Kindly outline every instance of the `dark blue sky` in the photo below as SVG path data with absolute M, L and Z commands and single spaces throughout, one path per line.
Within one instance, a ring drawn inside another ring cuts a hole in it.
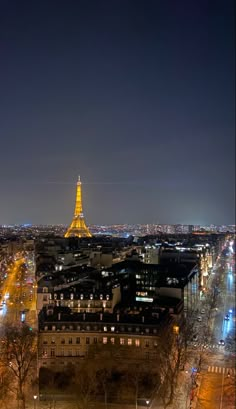
M 206 223 L 225 224 L 234 223 L 234 169 L 235 165 L 234 96 L 234 19 L 233 0 L 163 0 L 83 0 L 59 0 L 23 1 L 0 0 L 0 137 L 1 141 L 0 182 L 0 223 L 69 223 L 73 213 L 77 175 L 80 173 L 83 183 L 84 211 L 88 223 Z

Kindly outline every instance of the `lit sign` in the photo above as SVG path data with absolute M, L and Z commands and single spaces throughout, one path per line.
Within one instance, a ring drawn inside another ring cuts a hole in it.
M 143 297 L 136 297 L 136 301 L 147 302 L 153 302 L 153 298 Z

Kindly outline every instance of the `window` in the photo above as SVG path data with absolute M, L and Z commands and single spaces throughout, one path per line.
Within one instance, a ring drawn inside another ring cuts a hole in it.
M 43 301 L 47 301 L 47 295 L 43 295 Z
M 96 336 L 95 338 L 94 336 L 94 344 L 97 344 L 97 340 L 98 341 Z
M 62 347 L 61 352 L 61 356 L 64 356 L 64 349 Z
M 68 350 L 68 356 L 72 356 L 72 350 Z
M 68 340 L 68 343 L 71 344 L 72 344 L 72 340 L 71 336 Z
M 65 338 L 62 338 L 61 340 L 61 344 L 65 344 Z
M 103 300 L 103 296 L 104 295 L 100 294 L 100 300 Z
M 55 344 L 55 340 L 54 336 L 51 340 L 51 343 L 54 344 Z
M 52 331 L 56 331 L 56 326 L 54 324 L 52 327 Z
M 135 341 L 135 346 L 138 347 L 140 346 L 140 341 L 141 340 L 137 339 Z
M 156 349 L 158 345 L 158 344 L 157 340 L 156 342 L 155 340 L 153 344 Z
M 124 338 L 120 338 L 120 345 L 124 345 L 125 343 L 125 342 Z
M 113 332 L 115 331 L 115 327 L 113 325 L 111 328 L 112 333 Z
M 48 292 L 48 288 L 47 287 L 43 287 L 43 293 L 47 293 Z
M 75 354 L 75 356 L 79 356 L 79 349 L 76 349 Z
M 107 332 L 107 326 L 104 326 L 103 328 L 104 332 Z
M 90 326 L 88 326 L 90 325 L 86 326 L 86 330 L 89 331 L 90 331 Z
M 149 328 L 146 328 L 145 331 L 147 333 L 149 333 Z
M 57 294 L 54 294 L 54 300 L 57 300 Z
M 51 350 L 51 355 L 50 353 L 51 357 L 53 357 L 55 356 L 55 349 L 53 347 Z
M 106 295 L 106 300 L 109 300 L 109 295 Z
M 43 344 L 47 344 L 48 342 L 45 338 L 43 341 Z
M 149 347 L 149 340 L 145 340 L 145 347 Z
M 86 337 L 86 344 L 90 344 L 90 338 L 88 337 Z
M 44 330 L 47 331 L 48 330 L 48 326 L 44 326 Z
M 140 330 L 140 328 L 138 327 L 136 327 L 136 332 L 139 332 Z
M 149 360 L 149 356 L 150 358 L 149 353 L 150 352 L 146 352 L 145 354 L 145 358 L 148 360 Z
M 69 328 L 71 330 L 73 330 L 73 325 L 70 325 Z
M 76 344 L 80 344 L 80 337 L 76 337 Z
M 132 345 L 132 339 L 128 339 L 128 345 Z
M 64 298 L 64 294 L 62 292 L 60 295 L 60 299 L 63 300 Z
M 47 349 L 43 349 L 42 354 L 42 356 L 46 358 L 47 356 Z
M 103 344 L 107 344 L 107 337 L 103 337 Z
M 90 300 L 94 299 L 93 298 L 93 294 L 90 294 Z
M 115 344 L 115 338 L 113 336 L 110 340 L 112 344 Z
M 83 294 L 82 295 L 81 293 L 80 298 L 82 301 L 84 297 L 83 298 Z
M 73 300 L 74 298 L 74 294 L 72 292 L 70 295 L 70 299 Z

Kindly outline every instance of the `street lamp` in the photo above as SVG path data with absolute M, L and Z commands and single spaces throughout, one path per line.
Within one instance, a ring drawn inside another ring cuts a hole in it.
M 36 405 L 37 395 L 35 395 L 33 396 L 34 400 L 34 409 L 36 409 Z
M 146 400 L 146 405 L 148 406 L 150 402 L 150 400 Z

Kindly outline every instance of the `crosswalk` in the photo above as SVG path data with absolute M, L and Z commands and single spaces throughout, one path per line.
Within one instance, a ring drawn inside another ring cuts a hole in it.
M 213 349 L 211 350 L 221 349 L 219 350 L 223 349 L 223 346 L 218 344 L 203 344 L 199 342 L 193 342 L 193 341 L 189 343 L 189 345 L 195 348 L 199 348 L 201 347 L 205 349 Z
M 230 368 L 214 366 L 209 366 L 208 368 L 208 372 L 213 373 L 226 374 L 235 375 L 236 371 L 235 368 Z

